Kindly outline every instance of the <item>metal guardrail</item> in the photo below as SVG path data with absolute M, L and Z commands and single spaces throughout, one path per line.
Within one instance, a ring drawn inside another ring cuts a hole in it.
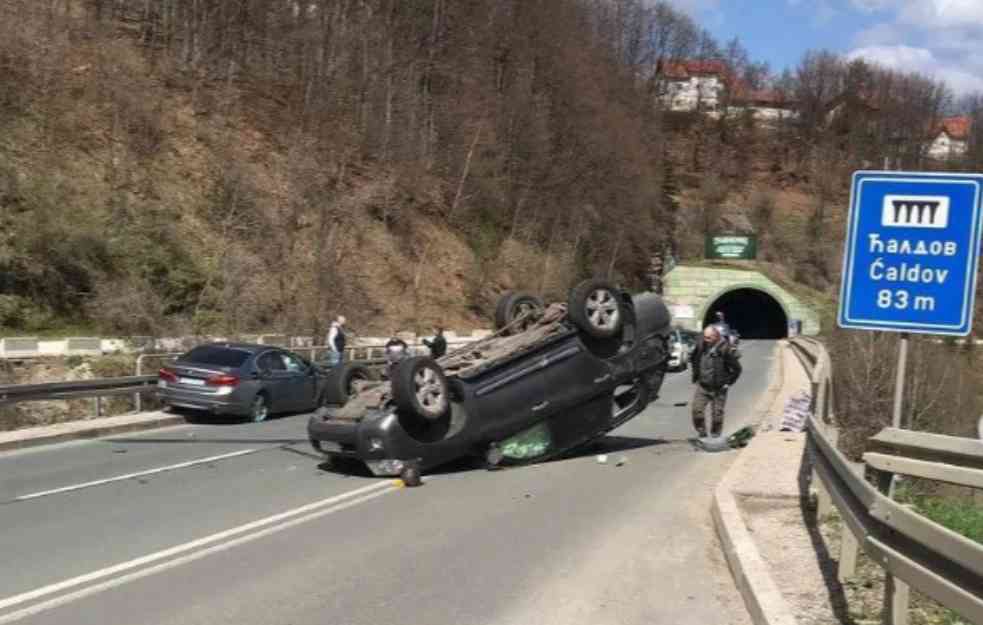
M 153 375 L 145 375 L 145 364 L 149 361 L 158 361 L 157 365 L 167 364 L 185 351 L 141 355 L 137 357 L 135 376 L 100 378 L 80 381 L 0 386 L 0 406 L 10 405 L 23 402 L 91 398 L 95 399 L 96 416 L 102 416 L 102 397 L 132 395 L 136 412 L 142 411 L 142 394 L 156 391 L 157 376 L 155 367 Z M 370 346 L 346 348 L 346 360 L 374 366 L 386 364 L 384 347 Z M 314 363 L 328 351 L 328 346 L 312 346 L 308 347 L 286 348 L 291 351 L 305 355 Z M 428 349 L 421 343 L 409 345 L 411 353 L 424 354 L 429 353 Z M 450 348 L 460 347 L 464 342 L 448 344 Z
M 157 375 L 151 376 L 133 376 L 110 378 L 103 378 L 80 381 L 19 385 L 0 386 L 0 407 L 30 401 L 58 400 L 96 398 L 96 416 L 102 415 L 101 397 L 134 394 L 137 398 L 142 393 L 156 390 Z
M 861 471 L 836 448 L 831 406 L 831 365 L 828 353 L 820 341 L 797 338 L 790 342 L 802 358 L 812 381 L 817 407 L 809 421 L 809 450 L 820 493 L 820 515 L 825 499 L 835 506 L 844 522 L 843 538 L 839 569 L 840 581 L 853 577 L 858 548 L 862 550 L 886 572 L 884 622 L 888 625 L 908 624 L 909 587 L 914 588 L 976 624 L 983 625 L 983 546 L 920 515 L 908 507 L 892 500 L 890 487 L 895 475 L 907 475 L 978 488 L 983 486 L 983 443 L 977 440 L 887 428 L 871 439 L 874 450 L 865 454 Z

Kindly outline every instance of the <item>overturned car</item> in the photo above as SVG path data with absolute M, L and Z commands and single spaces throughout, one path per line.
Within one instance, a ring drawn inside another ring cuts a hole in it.
M 314 448 L 331 458 L 351 458 L 364 462 L 374 475 L 400 475 L 408 466 L 421 471 L 469 455 L 482 456 L 489 465 L 529 463 L 553 458 L 605 434 L 642 412 L 658 395 L 666 371 L 671 317 L 661 298 L 651 292 L 633 296 L 602 280 L 587 280 L 570 291 L 567 302 L 545 306 L 539 298 L 521 293 L 506 293 L 496 306 L 496 334 L 436 359 L 419 356 L 409 357 L 392 369 L 389 382 L 359 382 L 357 392 L 341 408 L 324 410 L 310 419 L 307 433 Z

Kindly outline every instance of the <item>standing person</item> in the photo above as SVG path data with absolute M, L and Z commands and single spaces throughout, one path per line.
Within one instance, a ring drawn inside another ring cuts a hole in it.
M 447 347 L 447 342 L 443 335 L 443 328 L 439 326 L 435 327 L 435 334 L 434 338 L 430 340 L 426 339 L 423 340 L 424 345 L 428 347 L 433 358 L 438 359 L 445 355 Z
M 718 310 L 715 314 L 715 321 L 713 325 L 718 331 L 720 333 L 721 337 L 728 341 L 731 345 L 736 345 L 737 341 L 737 335 L 732 329 L 726 321 L 724 313 Z
M 346 345 L 346 335 L 344 329 L 346 318 L 340 315 L 332 322 L 328 333 L 326 342 L 329 349 L 327 356 L 328 362 L 331 366 L 337 366 L 342 364 L 344 360 L 344 352 Z
M 738 352 L 713 324 L 705 328 L 702 341 L 695 347 L 691 360 L 692 378 L 695 386 L 692 407 L 692 415 L 694 427 L 701 438 L 706 437 L 705 411 L 708 404 L 712 405 L 711 435 L 719 438 L 723 428 L 724 412 L 728 388 L 738 380 L 742 371 Z
M 391 337 L 384 347 L 387 361 L 386 369 L 387 377 L 391 378 L 391 371 L 400 361 L 408 355 L 409 348 L 406 342 L 399 338 L 395 330 L 390 333 Z

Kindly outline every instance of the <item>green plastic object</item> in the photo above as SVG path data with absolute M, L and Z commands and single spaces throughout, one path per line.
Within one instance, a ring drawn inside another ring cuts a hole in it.
M 500 448 L 503 456 L 516 460 L 524 460 L 538 457 L 546 453 L 552 445 L 552 439 L 548 428 L 544 422 L 515 435 L 501 443 Z

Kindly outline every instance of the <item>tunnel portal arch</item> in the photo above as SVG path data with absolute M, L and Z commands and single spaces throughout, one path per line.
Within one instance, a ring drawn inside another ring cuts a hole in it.
M 745 339 L 780 339 L 788 336 L 790 314 L 780 296 L 757 284 L 745 283 L 729 286 L 708 297 L 699 317 L 704 327 L 716 321 L 715 313 L 719 311 L 724 313 L 725 321 Z

